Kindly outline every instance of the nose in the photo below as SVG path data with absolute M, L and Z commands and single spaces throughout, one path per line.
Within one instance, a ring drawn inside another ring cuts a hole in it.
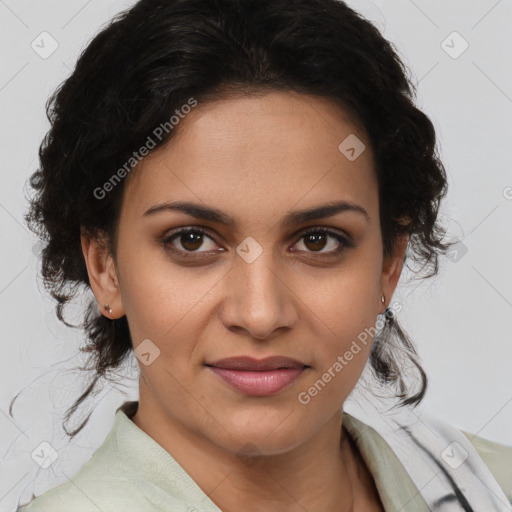
M 222 322 L 227 329 L 237 332 L 245 331 L 248 337 L 260 340 L 269 340 L 286 330 L 294 329 L 298 322 L 297 304 L 299 300 L 293 291 L 289 276 L 293 270 L 283 271 L 273 260 L 272 255 L 263 252 L 256 260 L 249 263 L 240 257 L 236 260 L 232 269 L 225 277 L 223 295 L 224 299 L 219 311 L 219 315 Z

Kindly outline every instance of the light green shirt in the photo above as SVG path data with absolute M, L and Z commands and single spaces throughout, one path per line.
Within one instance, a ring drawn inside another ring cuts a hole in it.
M 216 512 L 221 511 L 167 451 L 130 420 L 139 402 L 127 402 L 116 410 L 114 425 L 101 446 L 97 449 L 88 463 L 84 465 L 70 481 L 44 493 L 25 506 L 18 509 L 18 512 Z M 386 512 L 430 512 L 418 489 L 402 464 L 383 437 L 369 425 L 344 412 L 343 423 L 356 444 L 373 477 Z M 512 448 L 476 437 L 464 432 L 489 468 L 512 504 Z

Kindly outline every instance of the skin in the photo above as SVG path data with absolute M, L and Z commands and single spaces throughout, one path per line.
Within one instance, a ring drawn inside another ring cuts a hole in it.
M 371 475 L 342 428 L 342 405 L 359 379 L 371 351 L 371 339 L 308 404 L 299 403 L 298 394 L 308 390 L 365 329 L 371 328 L 389 303 L 399 279 L 408 239 L 402 238 L 393 257 L 384 261 L 379 218 L 378 188 L 372 151 L 366 133 L 330 100 L 288 92 L 273 92 L 255 97 L 234 97 L 198 105 L 178 126 L 171 142 L 148 155 L 126 179 L 119 223 L 117 253 L 114 259 L 100 239 L 81 238 L 92 289 L 104 315 L 114 319 L 127 315 L 134 350 L 148 338 L 161 352 L 148 366 L 141 364 L 139 408 L 133 422 L 166 449 L 224 512 L 245 509 L 295 511 L 349 510 L 353 493 L 355 511 L 383 510 Z M 283 354 L 311 366 L 297 380 L 274 396 L 250 397 L 232 388 L 203 364 L 239 354 L 258 358 Z M 367 211 L 368 219 L 352 210 L 331 217 L 285 226 L 280 221 L 289 212 L 341 200 L 357 203 Z M 180 200 L 220 209 L 235 221 L 228 226 L 173 211 L 142 215 L 155 204 Z M 166 250 L 161 240 L 181 227 L 203 226 L 209 234 L 194 246 L 179 236 L 166 245 L 194 255 L 188 259 Z M 320 226 L 351 237 L 355 244 L 337 256 L 331 254 L 341 243 L 327 234 L 316 247 L 302 232 Z M 337 147 L 351 133 L 365 143 L 367 149 L 354 161 L 349 161 Z M 264 251 L 250 264 L 235 251 L 247 237 L 252 237 Z M 250 464 L 239 453 L 254 455 Z M 111 315 L 102 308 L 107 302 L 113 310 Z M 314 258 L 331 252 L 324 260 Z

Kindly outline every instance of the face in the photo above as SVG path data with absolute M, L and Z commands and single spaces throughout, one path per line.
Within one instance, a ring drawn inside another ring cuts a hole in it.
M 256 98 L 241 97 L 200 104 L 184 118 L 170 144 L 148 155 L 126 180 L 119 225 L 116 266 L 118 285 L 116 316 L 127 315 L 134 349 L 148 354 L 141 369 L 141 396 L 162 419 L 233 453 L 249 442 L 266 454 L 282 453 L 306 442 L 337 414 L 362 373 L 370 353 L 372 338 L 368 333 L 385 307 L 381 302 L 383 292 L 389 301 L 400 272 L 383 262 L 377 183 L 372 152 L 366 136 L 347 116 L 343 110 L 328 100 L 284 92 L 274 92 Z M 217 363 L 224 359 L 244 356 L 260 361 L 273 355 L 288 359 L 270 361 L 266 372 L 251 371 L 248 362 Z M 348 136 L 355 136 L 367 146 L 358 157 L 337 148 Z M 343 202 L 346 207 L 308 217 L 289 215 Z M 169 207 L 175 202 L 197 204 L 195 211 Z M 213 209 L 217 216 L 198 214 Z

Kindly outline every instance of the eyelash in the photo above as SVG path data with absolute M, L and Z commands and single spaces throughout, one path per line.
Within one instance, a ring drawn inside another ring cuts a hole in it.
M 316 228 L 313 228 L 301 233 L 297 241 L 311 234 L 317 234 L 321 233 L 331 236 L 341 243 L 340 247 L 327 253 L 316 253 L 312 251 L 311 252 L 313 259 L 324 259 L 339 256 L 347 250 L 355 246 L 353 241 L 337 232 L 323 227 Z M 213 240 L 213 239 L 209 232 L 199 227 L 191 227 L 189 228 L 182 228 L 163 238 L 161 242 L 165 250 L 187 258 L 197 258 L 201 252 L 183 251 L 175 248 L 170 245 L 173 240 L 184 234 L 193 233 L 199 233 Z M 209 255 L 207 252 L 203 254 Z

